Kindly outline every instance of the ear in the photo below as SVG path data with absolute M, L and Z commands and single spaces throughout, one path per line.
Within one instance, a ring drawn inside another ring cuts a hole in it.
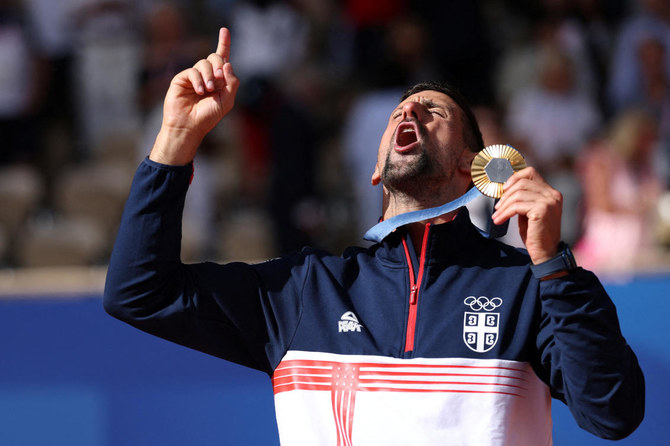
M 376 163 L 375 168 L 371 178 L 371 183 L 374 187 L 375 186 L 379 185 L 381 182 L 381 175 L 379 171 L 379 167 Z

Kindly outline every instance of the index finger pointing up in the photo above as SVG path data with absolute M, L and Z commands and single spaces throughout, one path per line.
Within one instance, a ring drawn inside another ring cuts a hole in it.
M 229 62 L 230 54 L 230 44 L 231 40 L 230 31 L 226 28 L 221 28 L 219 32 L 219 38 L 216 53 L 218 55 L 222 58 L 224 63 Z

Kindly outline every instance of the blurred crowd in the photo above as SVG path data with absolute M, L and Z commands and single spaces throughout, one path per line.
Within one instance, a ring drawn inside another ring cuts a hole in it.
M 147 155 L 160 125 L 162 100 L 172 77 L 214 49 L 219 26 L 232 29 L 232 63 L 241 83 L 235 110 L 205 139 L 195 162 L 195 173 L 184 216 L 183 253 L 184 260 L 265 259 L 310 244 L 337 251 L 348 245 L 363 243 L 362 234 L 381 216 L 381 191 L 369 185 L 380 136 L 405 87 L 422 80 L 453 82 L 473 104 L 487 144 L 512 144 L 564 195 L 563 238 L 574 246 L 580 264 L 599 272 L 618 274 L 664 265 L 670 246 L 670 4 L 667 0 L 175 0 L 0 0 L 0 267 L 106 264 L 132 175 L 139 161 Z M 473 214 L 486 213 L 487 204 L 473 206 Z

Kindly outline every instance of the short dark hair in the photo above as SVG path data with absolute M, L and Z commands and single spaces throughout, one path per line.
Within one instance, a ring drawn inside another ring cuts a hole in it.
M 442 83 L 433 81 L 418 83 L 410 87 L 401 97 L 400 102 L 417 93 L 428 90 L 440 92 L 448 96 L 459 106 L 463 113 L 463 137 L 466 144 L 472 152 L 478 152 L 484 148 L 483 138 L 476 118 L 465 97 L 454 87 L 446 83 Z

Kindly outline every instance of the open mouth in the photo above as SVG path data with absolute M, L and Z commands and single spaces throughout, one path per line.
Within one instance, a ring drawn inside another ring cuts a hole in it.
M 410 146 L 418 141 L 417 129 L 414 123 L 406 122 L 408 123 L 401 123 L 398 127 L 396 133 L 395 144 L 397 149 L 406 149 Z

